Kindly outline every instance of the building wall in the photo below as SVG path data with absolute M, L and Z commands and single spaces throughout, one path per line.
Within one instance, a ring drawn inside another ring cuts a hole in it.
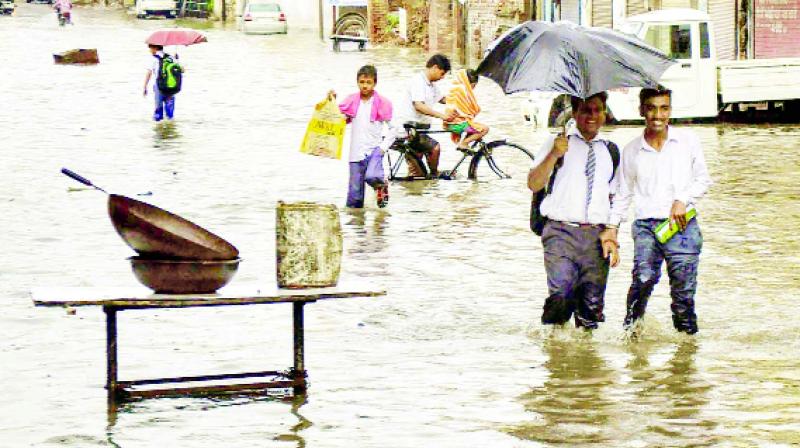
M 800 0 L 753 0 L 754 32 L 753 46 L 756 58 L 800 57 L 800 49 L 798 43 L 800 39 Z
M 453 0 L 429 0 L 428 46 L 430 52 L 439 52 L 450 53 L 453 48 L 454 18 L 453 15 Z
M 481 59 L 488 45 L 507 30 L 531 18 L 526 15 L 526 11 L 530 9 L 530 5 L 526 6 L 526 0 L 469 0 L 466 15 L 466 26 L 467 58 L 474 60 Z

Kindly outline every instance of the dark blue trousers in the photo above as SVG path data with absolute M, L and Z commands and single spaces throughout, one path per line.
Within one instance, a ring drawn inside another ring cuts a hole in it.
M 653 230 L 664 220 L 658 219 L 643 219 L 634 221 L 631 229 L 634 240 L 634 264 L 632 274 L 632 280 L 627 299 L 627 310 L 624 326 L 629 327 L 644 315 L 650 295 L 660 278 L 662 263 L 666 261 L 672 301 L 671 307 L 674 327 L 679 331 L 694 335 L 698 330 L 694 298 L 697 287 L 697 276 L 699 261 L 703 240 L 699 225 L 696 218 L 689 222 L 685 231 L 678 233 L 664 244 L 658 243 Z
M 155 84 L 153 86 L 153 90 L 155 102 L 155 108 L 153 116 L 153 121 L 161 121 L 165 114 L 167 119 L 172 119 L 174 115 L 175 103 L 175 96 L 167 96 L 163 95 Z

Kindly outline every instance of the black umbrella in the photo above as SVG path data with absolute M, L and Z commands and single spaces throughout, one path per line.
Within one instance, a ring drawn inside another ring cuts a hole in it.
M 523 91 L 554 91 L 584 98 L 609 89 L 623 87 L 656 87 L 658 80 L 666 69 L 676 62 L 661 52 L 635 37 L 609 29 L 584 27 L 568 22 L 557 22 L 529 21 L 518 26 L 508 32 L 497 41 L 477 68 L 479 74 L 490 78 L 499 84 L 507 94 Z

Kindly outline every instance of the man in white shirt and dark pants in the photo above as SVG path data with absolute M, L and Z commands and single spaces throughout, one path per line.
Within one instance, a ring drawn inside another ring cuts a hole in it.
M 659 280 L 662 262 L 666 261 L 671 290 L 673 323 L 676 330 L 690 334 L 696 333 L 698 329 L 694 298 L 697 286 L 697 274 L 703 239 L 697 219 L 687 220 L 687 209 L 694 207 L 712 183 L 708 173 L 698 137 L 691 130 L 669 126 L 671 107 L 671 91 L 663 88 L 655 89 L 643 89 L 640 93 L 640 113 L 644 117 L 646 126 L 643 135 L 632 140 L 622 151 L 622 177 L 611 212 L 611 224 L 619 224 L 624 218 L 632 200 L 635 204 L 635 220 L 631 228 L 634 241 L 634 263 L 631 286 L 627 298 L 627 311 L 624 324 L 628 329 L 644 315 L 649 297 Z M 682 230 L 662 245 L 656 238 L 655 228 L 668 218 Z M 616 239 L 616 230 L 608 229 L 603 236 Z
M 609 266 L 616 266 L 618 257 L 616 237 L 601 242 L 600 234 L 609 225 L 611 194 L 616 188 L 618 176 L 615 169 L 609 142 L 600 139 L 598 133 L 606 119 L 606 93 L 602 92 L 584 100 L 573 96 L 571 103 L 576 126 L 558 136 L 548 139 L 536 157 L 537 164 L 529 173 L 528 186 L 534 193 L 546 187 L 555 171 L 551 189 L 541 204 L 540 212 L 548 219 L 541 234 L 549 293 L 544 305 L 542 324 L 562 324 L 569 321 L 574 313 L 576 327 L 594 330 L 603 319 L 604 297 Z
M 411 121 L 430 124 L 431 117 L 446 120 L 450 118 L 455 114 L 448 115 L 434 109 L 435 104 L 444 104 L 445 96 L 438 87 L 436 83 L 444 78 L 451 68 L 450 60 L 442 54 L 436 54 L 428 59 L 425 70 L 412 77 L 404 94 L 404 98 L 399 102 L 395 115 L 394 127 L 398 130 L 397 138 L 404 139 L 406 135 L 403 124 Z M 426 134 L 418 134 L 415 139 L 410 142 L 410 146 L 417 152 L 424 155 L 427 161 L 431 177 L 436 178 L 438 174 L 438 164 L 441 147 L 438 141 Z M 407 156 L 406 160 L 410 177 L 422 177 L 422 171 L 413 157 Z

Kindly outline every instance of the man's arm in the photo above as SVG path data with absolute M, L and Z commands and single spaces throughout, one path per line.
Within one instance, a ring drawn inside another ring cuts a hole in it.
M 528 188 L 534 193 L 544 188 L 550 177 L 558 160 L 566 154 L 568 147 L 568 142 L 566 137 L 562 134 L 555 138 L 548 152 L 543 156 L 543 160 L 528 173 Z
M 635 172 L 633 164 L 633 152 L 626 147 L 621 154 L 621 160 L 615 178 L 611 183 L 617 187 L 611 192 L 612 196 L 610 215 L 608 223 L 612 226 L 619 226 L 627 215 L 632 200 L 635 178 Z
M 413 104 L 416 111 L 422 114 L 441 119 L 445 121 L 448 117 L 447 115 L 438 112 L 430 106 L 428 106 L 425 102 L 419 101 L 414 101 Z
M 143 96 L 146 96 L 148 92 L 147 93 L 147 88 L 152 74 L 151 70 L 147 70 L 147 73 L 145 77 L 143 91 Z
M 681 202 L 685 205 L 691 203 L 695 203 L 704 196 L 713 182 L 709 175 L 701 146 L 699 141 L 694 135 L 691 151 L 692 156 L 691 165 L 691 180 L 685 189 L 676 193 L 674 199 Z
M 681 230 L 685 230 L 688 223 L 686 216 L 687 208 L 688 204 L 697 202 L 707 191 L 710 186 L 713 182 L 708 173 L 701 146 L 698 138 L 694 134 L 690 144 L 691 160 L 691 178 L 686 188 L 681 191 L 676 192 L 670 214 L 670 220 L 677 223 Z

